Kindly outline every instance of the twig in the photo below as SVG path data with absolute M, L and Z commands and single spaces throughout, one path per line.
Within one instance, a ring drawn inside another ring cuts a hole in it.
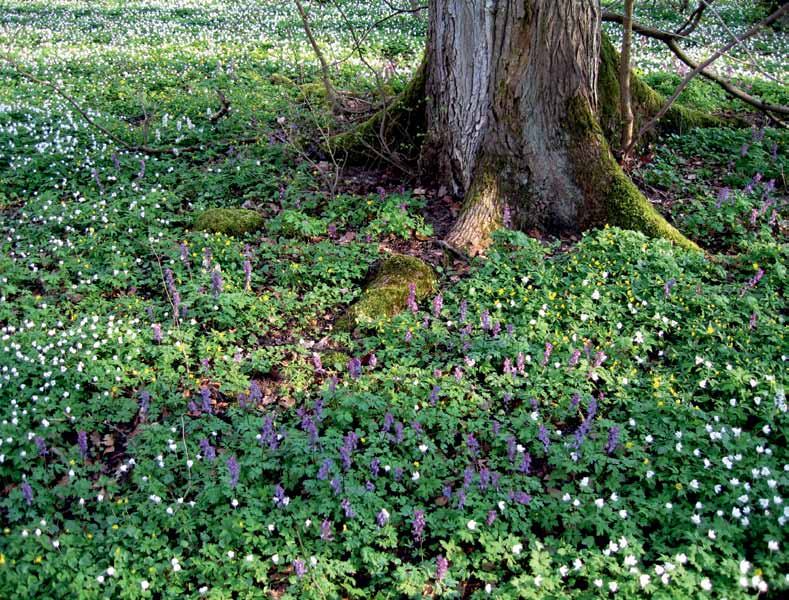
M 763 28 L 776 21 L 789 11 L 789 3 L 780 8 L 771 15 L 759 22 L 739 38 L 735 38 L 713 54 L 687 74 L 672 95 L 650 121 L 643 126 L 628 148 L 624 149 L 623 155 L 627 156 L 631 152 L 633 147 L 640 137 L 652 129 L 660 118 L 662 118 L 694 77 L 732 48 L 743 41 L 753 36 Z
M 221 106 L 219 110 L 212 115 L 209 119 L 212 124 L 214 124 L 229 113 L 231 109 L 231 106 L 224 94 L 221 90 L 216 90 Z
M 338 105 L 338 99 L 336 91 L 331 81 L 328 64 L 314 36 L 306 13 L 300 0 L 294 0 L 301 19 L 304 31 L 313 50 L 320 64 L 322 78 L 329 102 L 333 109 L 336 109 Z

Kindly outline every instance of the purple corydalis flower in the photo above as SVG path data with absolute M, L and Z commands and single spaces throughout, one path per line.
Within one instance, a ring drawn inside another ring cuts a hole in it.
M 394 418 L 391 412 L 387 412 L 384 417 L 382 429 L 383 432 L 389 432 L 391 428 L 394 423 Z
M 463 489 L 459 489 L 457 495 L 457 501 L 456 506 L 458 509 L 462 509 L 465 506 L 466 502 L 466 497 L 465 492 Z
M 600 367 L 605 360 L 606 360 L 607 356 L 604 352 L 600 351 L 598 351 L 595 355 L 594 361 L 592 367 L 595 368 Z
M 620 428 L 617 426 L 613 426 L 609 431 L 607 443 L 605 449 L 606 453 L 610 455 L 617 449 L 620 432 Z
M 95 169 L 92 169 L 92 174 L 93 178 L 96 183 L 99 190 L 100 194 L 104 194 L 104 188 L 101 182 L 97 169 L 93 168 Z
M 480 476 L 479 487 L 482 492 L 486 491 L 489 485 L 490 481 L 490 472 L 487 467 L 483 467 L 480 471 Z
M 376 516 L 376 522 L 378 527 L 381 528 L 385 526 L 388 522 L 390 517 L 389 513 L 386 509 L 382 509 Z
M 491 329 L 490 318 L 490 312 L 486 309 L 482 311 L 480 319 L 481 321 L 481 326 L 484 331 L 488 331 Z
M 300 580 L 305 575 L 307 570 L 306 567 L 306 563 L 301 559 L 297 559 L 292 563 L 294 572 Z
M 176 288 L 173 271 L 169 268 L 164 269 L 164 276 L 167 288 L 167 290 L 171 295 L 175 292 Z
M 458 366 L 457 365 L 454 369 L 453 374 L 456 381 L 460 382 L 463 376 L 463 372 L 462 369 Z
M 436 564 L 435 579 L 438 581 L 442 581 L 446 577 L 448 570 L 448 562 L 446 558 L 442 556 L 438 556 L 436 559 Z
M 581 352 L 581 351 L 577 349 L 573 349 L 573 350 L 570 357 L 568 361 L 568 365 L 571 367 L 575 367 L 578 363 L 580 358 Z
M 495 521 L 497 517 L 497 511 L 495 510 L 489 510 L 487 514 L 486 521 L 487 526 L 492 526 Z
M 424 531 L 426 523 L 425 519 L 425 515 L 424 511 L 416 509 L 418 510 L 414 510 L 414 514 L 412 524 L 412 528 L 414 540 L 419 543 L 423 542 L 424 536 Z
M 492 335 L 495 337 L 498 337 L 501 331 L 501 323 L 497 320 L 494 324 L 492 331 Z
M 190 267 L 189 251 L 188 246 L 184 241 L 179 244 L 180 256 L 183 263 L 187 268 Z
M 433 406 L 435 406 L 437 402 L 440 392 L 440 388 L 438 385 L 434 385 L 431 391 L 429 398 L 430 404 Z
M 664 296 L 665 298 L 669 298 L 671 293 L 672 288 L 675 286 L 676 282 L 677 281 L 673 278 L 669 278 L 664 285 Z
M 516 366 L 518 373 L 523 374 L 525 370 L 525 357 L 523 353 L 519 352 L 516 359 Z
M 215 448 L 212 446 L 207 438 L 203 438 L 198 442 L 204 457 L 208 460 L 212 462 L 216 459 L 216 455 Z
M 230 477 L 230 486 L 233 490 L 237 485 L 240 473 L 240 467 L 235 456 L 231 456 L 227 459 L 226 464 Z
M 140 407 L 140 414 L 144 416 L 148 411 L 150 405 L 151 395 L 146 391 L 144 390 L 139 393 L 140 403 L 139 401 Z
M 211 268 L 213 256 L 213 253 L 210 247 L 205 247 L 203 254 L 203 267 L 207 270 Z
M 334 463 L 331 459 L 325 459 L 321 465 L 318 472 L 317 477 L 318 480 L 327 480 L 329 477 L 330 471 Z
M 208 414 L 212 414 L 211 399 L 211 392 L 210 387 L 204 386 L 200 388 L 201 403 L 201 407 L 202 411 Z
M 333 478 L 330 482 L 330 486 L 335 496 L 340 494 L 342 489 L 342 483 L 340 479 L 338 478 Z
M 324 370 L 320 356 L 318 353 L 312 353 L 312 363 L 314 368 L 317 373 L 323 373 Z
M 373 458 L 370 463 L 370 470 L 372 478 L 378 478 L 380 471 L 380 460 L 377 458 Z
M 24 481 L 21 486 L 23 497 L 25 501 L 28 506 L 32 505 L 34 496 L 32 488 L 27 481 Z
M 545 349 L 544 354 L 542 365 L 545 366 L 548 364 L 551 354 L 553 350 L 553 344 L 549 342 L 548 341 L 545 345 Z
M 139 165 L 140 163 L 140 169 L 137 176 L 139 180 L 143 178 L 145 174 L 146 164 L 144 159 L 141 159 Z
M 412 340 L 412 331 L 409 329 L 408 329 L 405 334 L 404 339 L 406 343 L 410 343 Z
M 244 260 L 243 269 L 245 277 L 245 282 L 244 286 L 246 290 L 249 290 L 251 286 L 252 270 L 251 260 L 248 258 Z
M 81 458 L 86 458 L 88 454 L 88 443 L 87 432 L 83 430 L 79 430 L 77 437 L 77 441 L 80 452 Z
M 409 284 L 409 293 L 407 299 L 407 308 L 412 312 L 416 313 L 418 310 L 418 306 L 416 300 L 416 286 L 413 282 Z
M 538 434 L 538 438 L 543 444 L 545 452 L 548 453 L 550 445 L 550 438 L 549 433 L 546 427 L 541 424 L 539 428 Z
M 468 489 L 473 481 L 474 473 L 474 469 L 469 466 L 464 471 L 464 478 L 463 487 Z
M 519 471 L 524 474 L 528 474 L 530 471 L 531 461 L 531 457 L 530 453 L 526 452 L 523 455 L 519 468 Z
M 443 297 L 439 294 L 434 297 L 432 301 L 433 310 L 433 314 L 435 318 L 439 318 L 443 305 Z
M 758 317 L 758 315 L 755 311 L 751 316 L 749 322 L 749 328 L 752 330 L 756 329 Z
M 462 300 L 460 304 L 459 311 L 459 320 L 461 323 L 465 323 L 467 319 L 468 304 L 466 300 Z
M 472 434 L 467 435 L 466 442 L 467 448 L 472 455 L 472 456 L 476 456 L 479 452 L 480 447 L 478 442 L 472 432 Z
M 283 487 L 279 484 L 276 484 L 273 499 L 274 505 L 281 508 L 286 506 L 290 503 L 290 498 L 286 495 Z
M 41 436 L 34 436 L 34 442 L 38 450 L 39 456 L 45 456 L 49 454 L 46 444 L 44 440 Z
M 223 279 L 220 271 L 218 268 L 214 268 L 212 272 L 211 278 L 212 282 L 211 286 L 212 292 L 214 298 L 218 298 L 222 292 L 223 286 Z
M 333 541 L 334 539 L 332 528 L 332 523 L 328 519 L 324 519 L 320 527 L 320 538 L 325 541 Z
M 372 368 L 376 368 L 378 361 L 377 356 L 373 352 L 369 357 L 368 361 L 368 365 Z
M 161 325 L 157 323 L 151 325 L 152 333 L 152 338 L 154 343 L 161 343 L 163 338 L 162 332 Z
M 352 379 L 359 379 L 361 376 L 361 363 L 360 359 L 356 358 L 351 358 L 348 363 L 348 368 L 349 374 Z
M 728 199 L 730 192 L 729 187 L 721 188 L 717 196 L 716 208 L 720 208 Z
M 403 441 L 404 431 L 404 427 L 403 423 L 398 421 L 395 425 L 395 440 L 398 444 Z
M 526 505 L 530 503 L 531 499 L 530 495 L 523 491 L 510 492 L 510 499 L 517 503 L 522 505 Z
M 511 436 L 506 439 L 507 446 L 507 450 L 508 456 L 510 463 L 514 463 L 516 453 L 517 449 L 517 440 Z
M 341 502 L 341 507 L 343 510 L 346 518 L 351 519 L 356 516 L 354 511 L 348 498 L 344 498 Z
M 121 165 L 118 157 L 116 153 L 113 153 L 111 156 L 112 161 L 116 171 L 120 171 L 121 167 Z
M 514 376 L 516 372 L 512 366 L 511 360 L 509 358 L 505 358 L 504 360 L 503 367 L 503 373 L 508 375 L 512 375 Z

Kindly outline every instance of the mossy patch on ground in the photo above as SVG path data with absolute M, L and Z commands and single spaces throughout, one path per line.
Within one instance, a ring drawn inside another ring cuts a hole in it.
M 437 290 L 437 277 L 431 266 L 416 257 L 401 255 L 393 255 L 381 263 L 374 277 L 357 302 L 350 307 L 337 323 L 339 329 L 351 329 L 358 325 L 367 325 L 379 322 L 397 314 L 406 308 L 409 294 L 409 287 L 412 282 L 415 286 L 417 302 L 421 300 Z
M 194 225 L 194 230 L 226 234 L 230 236 L 238 236 L 260 230 L 264 224 L 264 219 L 260 214 L 252 210 L 236 208 L 213 208 L 205 211 L 198 216 Z

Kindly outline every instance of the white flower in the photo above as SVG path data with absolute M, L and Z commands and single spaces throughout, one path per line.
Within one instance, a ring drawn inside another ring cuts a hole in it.
M 603 507 L 605 503 L 604 499 L 600 498 L 599 498 L 595 500 L 594 503 L 598 508 L 602 508 Z
M 624 565 L 628 567 L 631 567 L 636 565 L 638 561 L 634 555 L 629 555 L 625 557 L 624 561 Z
M 485 585 L 485 592 L 489 594 L 492 592 L 492 585 L 489 583 Z
M 115 568 L 111 566 L 106 569 L 106 574 L 109 576 L 115 576 L 116 572 Z
M 518 555 L 522 552 L 523 546 L 522 544 L 518 543 L 512 547 L 512 552 L 514 555 Z
M 600 298 L 600 294 L 598 290 L 596 288 L 590 297 L 594 300 L 598 300 Z
M 609 582 L 608 586 L 611 592 L 616 592 L 618 588 L 618 584 L 614 581 L 610 581 L 612 582 Z
M 712 589 L 712 585 L 710 579 L 705 577 L 700 582 L 700 587 L 705 591 L 709 591 Z
M 411 477 L 412 481 L 416 481 L 419 480 L 420 476 L 420 475 L 418 471 L 414 471 L 416 472 L 413 472 Z
M 174 572 L 176 572 L 180 571 L 182 567 L 181 566 L 177 558 L 173 558 L 171 561 L 172 567 Z
M 467 528 L 470 530 L 475 530 L 477 527 L 477 522 L 473 520 L 469 520 L 467 523 Z
M 248 562 L 253 562 L 254 558 L 255 557 L 251 554 L 249 554 L 245 556 L 245 561 Z
M 563 578 L 567 576 L 569 572 L 569 568 L 565 565 L 563 565 L 559 570 L 560 574 Z
M 149 582 L 146 580 L 142 580 L 140 583 L 141 589 L 143 590 L 147 590 L 150 586 Z
M 542 582 L 542 577 L 538 575 L 538 576 L 534 578 L 534 584 L 536 587 L 540 587 Z
M 679 553 L 681 554 L 676 555 L 675 559 L 676 558 L 677 562 L 683 565 L 687 563 L 688 562 L 688 558 L 687 557 L 684 553 Z
M 601 579 L 595 579 L 593 582 L 595 586 L 599 588 L 603 586 L 603 580 Z
M 707 534 L 709 538 L 709 539 L 714 540 L 716 539 L 716 533 L 713 529 L 709 530 Z
M 97 582 L 101 584 L 103 584 L 105 579 L 103 575 L 100 575 L 96 577 Z
M 650 582 L 651 579 L 649 575 L 645 574 L 642 574 L 639 578 L 639 583 L 642 588 L 646 587 Z
M 744 560 L 740 561 L 739 566 L 740 573 L 744 575 L 747 574 L 751 567 L 751 563 L 747 560 Z
M 779 549 L 779 542 L 775 540 L 769 540 L 768 543 L 768 550 L 772 552 L 780 550 Z
M 421 453 L 426 453 L 428 449 L 428 447 L 426 444 L 422 444 L 417 448 L 419 449 Z
M 227 554 L 228 558 L 233 559 L 235 556 L 235 552 L 231 550 L 232 551 L 228 551 Z
M 278 554 L 276 554 L 272 556 L 272 562 L 277 565 L 280 559 L 280 558 Z

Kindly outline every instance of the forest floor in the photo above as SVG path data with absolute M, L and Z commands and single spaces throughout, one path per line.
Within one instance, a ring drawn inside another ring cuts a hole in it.
M 726 598 L 781 597 L 789 586 L 786 366 L 787 135 L 698 79 L 679 100 L 702 111 L 742 113 L 754 127 L 693 130 L 656 139 L 641 152 L 631 175 L 669 220 L 707 251 L 694 254 L 632 232 L 606 228 L 561 241 L 502 230 L 485 257 L 467 261 L 447 257 L 439 243 L 460 203 L 437 184 L 391 165 L 346 168 L 320 150 L 328 136 L 343 126 L 327 112 L 312 55 L 291 2 L 242 0 L 0 1 L 0 51 L 19 65 L 0 64 L 0 575 L 0 598 L 483 598 Z M 368 64 L 386 74 L 388 95 L 402 89 L 420 58 L 426 21 L 407 14 L 386 21 L 365 39 L 365 63 L 353 52 L 349 26 L 359 32 L 386 15 L 385 2 L 306 3 L 339 89 L 354 91 L 359 106 L 381 100 Z M 403 313 L 344 329 L 341 322 L 383 260 L 397 253 L 417 256 L 434 268 L 436 284 L 414 294 Z M 775 29 L 719 67 L 757 95 L 789 105 L 786 75 L 787 35 Z M 196 231 L 195 219 L 207 209 L 244 207 L 263 216 L 259 228 L 239 236 Z M 657 43 L 636 43 L 636 60 L 644 79 L 667 94 L 682 73 Z M 740 32 L 761 15 L 758 3 L 716 2 L 727 25 Z M 637 3 L 640 20 L 668 28 L 683 19 L 671 2 Z M 128 150 L 90 124 L 66 95 L 117 138 L 155 148 L 194 147 L 187 151 L 154 154 Z M 730 35 L 711 18 L 692 54 L 702 56 Z

